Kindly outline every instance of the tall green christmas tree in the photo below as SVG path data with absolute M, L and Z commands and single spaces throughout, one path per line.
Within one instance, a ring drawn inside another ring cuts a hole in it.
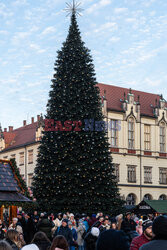
M 101 211 L 113 214 L 119 212 L 122 208 L 123 203 L 120 198 L 113 171 L 113 165 L 109 150 L 108 138 L 105 130 L 101 129 L 103 126 L 103 117 L 101 107 L 100 95 L 95 76 L 94 66 L 90 55 L 90 51 L 86 48 L 80 34 L 76 19 L 76 9 L 74 5 L 72 9 L 71 22 L 67 38 L 58 54 L 54 69 L 55 73 L 53 78 L 47 106 L 46 122 L 45 127 L 39 150 L 33 185 L 33 193 L 41 208 L 46 211 L 58 211 L 84 212 L 88 213 Z

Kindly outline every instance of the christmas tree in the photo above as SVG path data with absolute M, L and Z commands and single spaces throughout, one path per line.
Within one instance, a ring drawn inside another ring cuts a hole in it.
M 76 19 L 76 10 L 75 5 L 73 5 L 71 18 L 71 22 L 67 38 L 58 54 L 54 69 L 55 73 L 53 78 L 47 106 L 47 111 L 45 123 L 45 128 L 39 150 L 33 185 L 33 190 L 34 196 L 43 210 L 59 212 L 61 211 L 82 212 L 88 213 L 101 211 L 112 214 L 119 212 L 122 207 L 123 202 L 120 198 L 113 170 L 112 160 L 110 155 L 107 135 L 104 126 L 99 90 L 96 81 L 94 67 L 89 51 L 85 46 L 82 40 Z

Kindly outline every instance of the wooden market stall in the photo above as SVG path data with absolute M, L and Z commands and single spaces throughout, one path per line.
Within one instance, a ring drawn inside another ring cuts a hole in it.
M 18 169 L 16 169 L 13 165 L 11 161 L 4 160 L 0 160 L 0 219 L 3 220 L 3 211 L 5 207 L 8 208 L 9 212 L 9 220 L 11 221 L 13 217 L 17 217 L 17 207 L 26 202 L 31 202 L 31 200 L 25 196 L 25 191 L 23 185 L 21 181 L 20 176 L 18 176 Z
M 147 199 L 143 200 L 133 209 L 133 213 L 142 215 L 147 214 L 145 215 L 150 214 L 158 215 L 161 214 L 167 214 L 167 200 L 145 200 Z

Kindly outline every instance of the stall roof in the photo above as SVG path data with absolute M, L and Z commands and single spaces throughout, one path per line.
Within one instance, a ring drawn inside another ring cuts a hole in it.
M 14 192 L 1 192 L 0 190 L 0 201 L 4 201 L 17 202 L 30 202 L 30 200 L 26 197 L 21 194 L 22 193 Z
M 11 162 L 6 160 L 0 160 L 0 202 L 30 202 L 32 201 L 23 195 L 24 191 L 20 182 L 14 170 Z
M 167 200 L 145 200 L 146 203 L 153 209 L 158 213 L 163 213 L 161 214 L 166 213 L 167 213 Z
M 162 213 L 167 213 L 167 200 L 147 200 L 145 199 L 143 200 L 132 210 L 136 213 L 144 214 L 153 213 L 159 213 L 164 214 Z
M 15 177 L 11 167 L 10 162 L 0 160 L 0 191 L 16 191 L 14 192 L 20 191 L 20 189 L 18 185 L 17 181 Z

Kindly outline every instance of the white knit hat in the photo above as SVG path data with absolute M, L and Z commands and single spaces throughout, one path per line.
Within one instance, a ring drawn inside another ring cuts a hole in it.
M 40 249 L 36 246 L 38 245 L 32 244 L 30 244 L 25 246 L 21 249 L 24 250 L 38 250 Z
M 100 233 L 99 229 L 96 227 L 92 227 L 91 232 L 92 235 L 96 237 L 98 237 Z

